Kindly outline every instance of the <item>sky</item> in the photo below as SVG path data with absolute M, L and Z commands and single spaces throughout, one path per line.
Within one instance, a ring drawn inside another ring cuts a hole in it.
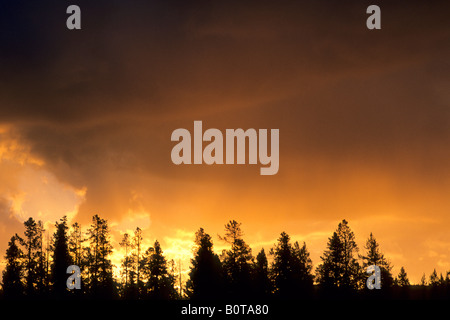
M 4 1 L 0 2 L 0 248 L 2 258 L 13 233 L 23 234 L 23 221 L 30 217 L 46 222 L 49 229 L 63 214 L 87 228 L 95 213 L 108 220 L 114 244 L 139 225 L 149 246 L 157 238 L 167 256 L 182 260 L 186 270 L 196 229 L 202 227 L 213 236 L 216 252 L 226 247 L 216 236 L 224 233 L 224 226 L 231 218 L 243 223 L 244 238 L 252 247 L 255 256 L 261 247 L 269 251 L 283 230 L 295 241 L 305 242 L 316 267 L 329 239 L 341 220 L 346 219 L 356 236 L 361 253 L 371 231 L 394 268 L 394 275 L 404 266 L 412 282 L 419 282 L 423 273 L 450 271 L 450 30 L 448 1 L 345 1 L 122 1 Z M 179 127 L 192 131 L 195 120 L 201 120 L 205 129 L 280 129 L 279 172 L 269 177 L 259 174 L 260 165 L 174 165 L 171 160 L 171 133 Z M 366 8 L 373 3 L 381 7 L 381 30 L 366 29 Z M 81 30 L 66 29 L 67 7 L 75 3 L 81 8 Z

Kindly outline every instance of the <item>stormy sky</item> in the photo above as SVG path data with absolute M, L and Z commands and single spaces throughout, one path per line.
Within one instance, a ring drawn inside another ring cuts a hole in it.
M 341 219 L 348 219 L 361 248 L 371 231 L 393 264 L 395 273 L 404 265 L 414 283 L 435 267 L 442 272 L 450 270 L 450 30 L 448 1 L 376 1 L 171 1 L 33 1 L 0 1 L 0 250 L 4 253 L 10 235 L 23 232 L 21 224 L 28 215 L 52 223 L 65 214 L 86 226 L 95 212 L 110 221 L 116 241 L 122 232 L 141 226 L 150 239 L 158 238 L 169 253 L 189 252 L 194 232 L 201 226 L 212 235 L 223 234 L 223 225 L 232 218 L 242 222 L 246 240 L 256 248 L 269 248 L 283 230 L 297 240 L 306 242 L 316 266 L 327 240 Z M 193 131 L 193 120 L 202 120 L 204 128 L 280 129 L 280 170 L 275 176 L 259 176 L 259 165 L 175 165 L 171 162 L 171 132 L 179 127 Z M 372 4 L 380 5 L 382 30 L 366 29 L 366 8 Z M 81 30 L 66 29 L 66 7 L 76 3 L 81 9 Z

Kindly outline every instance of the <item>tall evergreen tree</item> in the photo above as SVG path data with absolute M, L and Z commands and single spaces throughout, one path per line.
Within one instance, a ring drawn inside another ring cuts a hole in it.
M 90 292 L 94 298 L 109 298 L 117 295 L 113 278 L 112 265 L 110 258 L 113 249 L 110 240 L 109 229 L 106 220 L 101 218 L 97 215 L 92 218 L 92 223 L 87 232 L 88 238 L 90 245 L 86 249 L 87 268 L 89 274 L 88 283 Z
M 195 240 L 194 257 L 191 261 L 191 265 L 189 274 L 189 278 L 186 284 L 186 292 L 191 299 L 217 299 L 222 297 L 223 282 L 222 269 L 221 263 L 218 256 L 213 252 L 213 243 L 209 234 L 205 233 L 204 229 L 200 228 L 196 233 Z
M 131 237 L 128 233 L 125 233 L 120 244 L 121 246 L 125 248 L 125 255 L 122 260 L 122 275 L 124 283 L 122 296 L 127 299 L 136 299 L 138 296 L 138 287 L 137 272 L 139 269 L 139 265 L 138 256 L 135 252 L 136 248 L 135 237 Z
M 225 234 L 222 238 L 220 235 L 219 238 L 227 243 L 231 246 L 230 250 L 224 250 L 222 257 L 222 265 L 226 276 L 228 293 L 232 298 L 243 298 L 250 294 L 251 287 L 250 283 L 251 279 L 252 254 L 251 249 L 245 242 L 243 239 L 243 232 L 241 228 L 241 224 L 234 220 L 233 220 L 225 225 Z
M 396 296 L 401 299 L 408 299 L 411 292 L 410 291 L 410 282 L 408 278 L 408 276 L 403 266 L 402 266 L 398 275 L 394 281 L 394 289 L 396 292 Z
M 173 299 L 177 297 L 177 293 L 174 286 L 175 282 L 175 277 L 169 273 L 167 266 L 167 262 L 164 256 L 160 245 L 158 241 L 155 241 L 153 248 L 147 250 L 146 255 L 147 256 L 146 271 L 148 278 L 146 285 L 147 297 L 151 299 L 165 300 L 169 299 Z
M 344 219 L 338 226 L 337 233 L 339 238 L 342 245 L 343 253 L 343 265 L 342 284 L 344 288 L 348 288 L 357 289 L 361 284 L 361 269 L 359 264 L 357 260 L 359 248 L 358 247 L 355 240 L 355 236 L 353 232 L 350 228 L 347 221 Z
M 337 230 L 329 240 L 327 244 L 327 248 L 321 258 L 322 262 L 316 270 L 317 281 L 323 289 L 332 290 L 339 289 L 341 294 L 350 292 L 361 287 L 362 281 L 361 275 L 362 273 L 361 268 L 355 256 L 359 250 L 355 241 L 354 233 L 350 229 L 346 220 L 343 220 L 338 226 Z
M 132 245 L 134 249 L 134 251 L 132 254 L 132 260 L 134 265 L 133 269 L 135 270 L 136 276 L 136 293 L 138 296 L 141 291 L 142 286 L 141 275 L 142 245 L 143 238 L 142 233 L 142 231 L 138 226 L 134 232 L 134 235 L 132 241 Z
M 401 287 L 406 287 L 410 285 L 410 281 L 409 280 L 406 272 L 403 266 L 402 266 L 398 275 L 396 279 L 395 280 L 395 285 Z
M 27 221 L 24 222 L 25 229 L 24 233 L 25 237 L 21 242 L 25 250 L 24 255 L 25 279 L 25 291 L 28 296 L 31 296 L 39 294 L 45 294 L 46 289 L 45 287 L 46 279 L 45 256 L 43 246 L 43 237 L 44 229 L 41 221 L 36 222 L 31 216 Z
M 423 273 L 423 274 L 420 281 L 420 285 L 422 286 L 426 286 L 427 284 L 425 273 Z
M 53 262 L 51 270 L 51 278 L 53 285 L 53 292 L 55 297 L 62 298 L 67 296 L 68 290 L 67 292 L 66 281 L 68 276 L 66 272 L 67 268 L 73 263 L 71 257 L 69 253 L 67 232 L 68 228 L 67 223 L 67 218 L 65 215 L 60 221 L 60 223 L 57 222 L 55 225 L 56 230 L 54 234 L 53 255 Z
M 42 221 L 38 221 L 37 225 L 38 229 L 38 239 L 39 237 L 38 243 L 39 243 L 37 255 L 38 259 L 37 274 L 37 289 L 39 294 L 44 295 L 48 294 L 49 288 L 49 284 L 48 263 L 46 259 L 46 255 L 44 245 L 44 237 L 45 231 L 44 226 Z
M 392 266 L 381 251 L 378 243 L 372 233 L 371 233 L 365 245 L 366 253 L 361 256 L 363 262 L 362 266 L 363 270 L 363 278 L 365 283 L 369 275 L 365 272 L 369 266 L 374 265 L 380 267 L 381 273 L 381 288 L 383 289 L 390 288 L 393 284 L 394 280 L 392 274 L 391 275 Z
M 142 231 L 138 226 L 134 232 L 133 237 L 126 233 L 123 237 L 121 244 L 125 249 L 125 255 L 122 261 L 122 271 L 125 283 L 123 287 L 123 298 L 128 299 L 138 299 L 143 290 L 142 272 L 142 268 L 147 268 L 146 263 L 143 259 L 142 248 Z
M 429 281 L 429 285 L 433 287 L 437 287 L 440 283 L 439 278 L 437 274 L 436 269 L 434 269 L 432 273 L 430 275 Z
M 253 296 L 258 299 L 265 299 L 269 298 L 272 292 L 272 286 L 269 275 L 269 266 L 267 257 L 264 249 L 260 249 L 262 250 L 257 254 L 256 259 L 253 265 Z
M 296 295 L 302 296 L 311 294 L 314 278 L 312 271 L 313 266 L 309 251 L 307 249 L 306 244 L 304 241 L 301 247 L 296 240 L 293 247 L 293 265 L 295 282 L 297 283 L 299 291 Z
M 80 267 L 80 269 L 83 269 L 83 264 L 82 266 L 83 258 L 83 254 L 82 245 L 84 241 L 84 239 L 82 235 L 81 227 L 76 221 L 72 226 L 68 239 L 68 249 L 71 256 L 71 258 L 74 264 Z
M 125 251 L 125 254 L 123 259 L 122 260 L 122 266 L 123 272 L 125 279 L 125 288 L 127 288 L 129 283 L 128 281 L 129 277 L 129 271 L 131 271 L 132 267 L 132 262 L 130 256 L 131 246 L 131 242 L 130 237 L 128 233 L 125 233 L 120 243 L 119 242 L 120 246 L 124 247 Z
M 309 257 L 309 253 L 306 248 L 306 244 L 304 243 L 301 249 L 297 241 L 293 246 L 290 242 L 289 234 L 282 232 L 275 247 L 271 249 L 270 253 L 273 255 L 273 260 L 271 270 L 271 276 L 273 280 L 275 288 L 275 295 L 277 298 L 290 299 L 297 297 L 304 297 L 310 295 L 311 293 L 313 282 L 313 277 L 311 273 L 312 267 L 312 262 Z
M 340 286 L 341 270 L 341 266 L 343 263 L 342 252 L 342 245 L 338 236 L 336 232 L 334 232 L 331 238 L 328 239 L 327 248 L 321 257 L 322 263 L 317 267 L 316 272 L 316 280 L 321 287 L 326 290 L 330 290 L 336 288 Z
M 24 286 L 22 280 L 24 271 L 23 273 L 22 261 L 24 257 L 24 253 L 23 252 L 16 242 L 20 242 L 20 238 L 16 233 L 10 240 L 6 253 L 5 257 L 6 263 L 6 267 L 3 273 L 3 294 L 6 299 L 17 299 L 22 297 L 24 292 Z
M 79 297 L 86 293 L 86 291 L 89 287 L 86 282 L 89 278 L 87 276 L 88 272 L 87 265 L 88 260 L 86 254 L 88 249 L 83 247 L 83 244 L 86 240 L 83 234 L 81 226 L 76 222 L 72 224 L 72 225 L 68 233 L 68 251 L 73 264 L 79 267 L 81 272 L 80 278 L 81 282 L 81 290 L 73 290 L 72 294 Z

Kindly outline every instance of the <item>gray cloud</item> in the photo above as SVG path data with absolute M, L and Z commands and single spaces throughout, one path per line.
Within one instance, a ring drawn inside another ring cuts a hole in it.
M 194 208 L 218 208 L 197 199 L 209 188 L 194 185 L 212 183 L 216 203 L 262 200 L 248 190 L 259 187 L 273 201 L 287 193 L 294 199 L 303 193 L 304 207 L 325 215 L 326 199 L 339 206 L 341 201 L 333 188 L 349 191 L 359 190 L 353 184 L 346 189 L 346 177 L 358 170 L 376 168 L 397 183 L 413 180 L 415 184 L 436 187 L 437 201 L 446 207 L 444 196 L 448 190 L 449 129 L 448 58 L 450 51 L 448 19 L 449 1 L 435 1 L 433 5 L 418 1 L 382 1 L 382 31 L 368 31 L 365 27 L 367 1 L 344 2 L 340 1 L 222 2 L 199 1 L 194 4 L 183 1 L 77 1 L 82 10 L 82 31 L 65 30 L 65 3 L 15 1 L 0 11 L 1 68 L 0 79 L 0 122 L 14 125 L 15 132 L 34 155 L 44 159 L 47 168 L 63 181 L 78 188 L 87 186 L 86 202 L 80 208 L 80 215 L 87 217 L 100 210 L 106 216 L 117 218 L 126 214 L 133 192 L 144 194 L 142 205 L 169 223 L 177 223 L 175 202 L 185 201 Z M 280 128 L 280 175 L 262 182 L 256 168 L 176 167 L 170 162 L 171 131 L 181 127 L 191 129 L 194 120 L 203 120 L 207 127 L 226 128 Z M 283 212 L 282 217 L 294 219 L 291 212 Z M 407 198 L 403 192 L 399 199 L 403 204 Z M 343 205 L 335 211 L 344 212 L 348 207 Z

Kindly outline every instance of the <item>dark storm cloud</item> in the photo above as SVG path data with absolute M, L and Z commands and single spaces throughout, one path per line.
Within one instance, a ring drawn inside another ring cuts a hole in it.
M 83 31 L 71 32 L 65 28 L 67 2 L 46 1 L 30 3 L 25 0 L 7 3 L 2 13 L 2 43 L 5 48 L 0 55 L 4 71 L 1 76 L 2 90 L 2 99 L 5 104 L 14 104 L 15 108 L 2 108 L 2 117 L 16 119 L 49 120 L 59 122 L 69 122 L 87 119 L 101 115 L 116 114 L 123 110 L 133 106 L 133 101 L 139 94 L 139 77 L 136 73 L 159 63 L 158 58 L 174 38 L 175 32 L 171 32 L 171 28 L 176 30 L 177 26 L 169 24 L 178 20 L 170 17 L 169 10 L 165 5 L 143 5 L 143 1 L 137 3 L 134 11 L 130 11 L 123 1 L 78 2 L 82 9 Z M 153 40 L 151 49 L 158 48 L 159 51 L 137 65 L 132 53 L 135 43 L 138 47 L 147 46 Z M 155 11 L 155 6 L 167 13 L 169 26 L 165 27 Z M 152 79 L 146 83 L 145 98 L 152 98 Z M 134 37 L 135 32 L 140 36 Z
M 443 61 L 442 49 L 448 50 L 448 44 L 442 42 L 449 33 L 445 30 L 443 9 L 438 6 L 431 8 L 425 5 L 409 4 L 408 11 L 399 4 L 388 4 L 383 11 L 383 27 L 389 31 L 369 34 L 365 27 L 365 4 L 357 2 L 346 4 L 322 1 L 316 2 L 232 2 L 132 1 L 117 1 L 79 2 L 82 12 L 82 31 L 70 31 L 65 28 L 65 2 L 46 2 L 32 3 L 19 1 L 6 3 L 2 12 L 2 42 L 5 49 L 0 54 L 3 72 L 0 77 L 1 85 L 2 119 L 63 122 L 81 121 L 127 115 L 139 117 L 196 109 L 214 108 L 219 103 L 233 104 L 237 99 L 254 100 L 260 96 L 274 99 L 298 93 L 307 81 L 313 85 L 320 77 L 333 77 L 348 73 L 365 73 L 398 66 L 416 60 L 429 59 L 435 55 Z M 430 36 L 430 28 L 435 36 Z
M 448 85 L 448 59 L 450 31 L 448 27 L 448 2 L 436 2 L 432 5 L 421 2 L 382 1 L 382 31 L 369 31 L 365 26 L 367 1 L 340 2 L 336 1 L 239 1 L 117 1 L 78 1 L 82 14 L 82 31 L 69 31 L 65 27 L 67 1 L 4 2 L 1 12 L 1 31 L 0 118 L 3 123 L 15 123 L 15 130 L 30 147 L 31 151 L 44 159 L 61 178 L 79 187 L 95 179 L 99 185 L 103 172 L 126 171 L 135 173 L 141 170 L 164 176 L 174 174 L 168 156 L 171 146 L 169 138 L 172 130 L 179 127 L 190 127 L 193 120 L 204 119 L 210 127 L 228 128 L 237 127 L 281 128 L 281 161 L 291 157 L 313 162 L 317 157 L 336 162 L 354 159 L 361 161 L 382 161 L 394 171 L 392 157 L 426 160 L 430 168 L 441 168 L 446 157 L 449 133 L 448 96 L 444 88 Z

